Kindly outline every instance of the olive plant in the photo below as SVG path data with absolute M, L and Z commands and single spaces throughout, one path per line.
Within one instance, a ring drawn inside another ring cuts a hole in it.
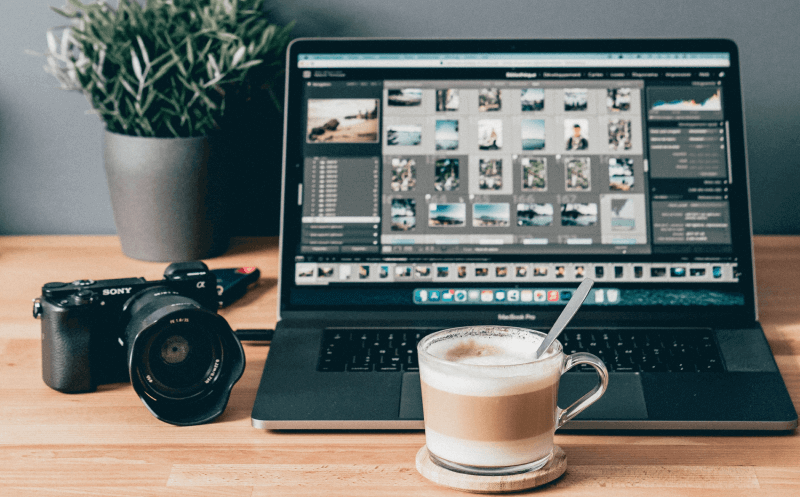
M 82 91 L 111 132 L 129 135 L 153 137 L 185 137 L 202 136 L 217 128 L 225 110 L 226 92 L 241 93 L 241 89 L 255 87 L 268 93 L 276 108 L 280 109 L 280 96 L 285 50 L 290 38 L 291 25 L 281 26 L 271 22 L 262 7 L 264 0 L 146 0 L 143 6 L 133 0 L 120 0 L 116 9 L 102 0 L 89 5 L 77 0 L 70 0 L 64 9 L 52 9 L 72 21 L 68 25 L 47 31 L 47 70 L 59 80 L 63 88 Z M 254 71 L 259 79 L 255 86 L 252 82 Z

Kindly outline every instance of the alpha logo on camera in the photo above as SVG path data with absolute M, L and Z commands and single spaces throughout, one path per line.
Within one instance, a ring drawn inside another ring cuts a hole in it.
M 130 294 L 132 287 L 128 287 L 126 288 L 122 288 L 104 289 L 101 293 L 105 296 L 111 295 L 115 295 Z

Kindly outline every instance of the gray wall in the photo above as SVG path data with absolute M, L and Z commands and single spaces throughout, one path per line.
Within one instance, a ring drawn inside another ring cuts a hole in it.
M 755 233 L 800 234 L 800 203 L 795 192 L 800 185 L 800 64 L 800 0 L 775 0 L 761 3 L 748 0 L 561 0 L 457 1 L 296 0 L 279 2 L 273 0 L 268 3 L 279 21 L 297 20 L 297 36 L 480 37 L 580 38 L 661 37 L 721 37 L 733 39 L 740 47 L 746 110 Z M 26 49 L 44 51 L 46 28 L 63 22 L 47 6 L 60 6 L 59 0 L 1 0 L 0 11 L 0 234 L 73 233 L 111 233 L 115 231 L 102 164 L 102 126 L 96 116 L 84 114 L 89 107 L 82 95 L 64 93 L 42 69 L 44 60 L 25 54 Z M 277 218 L 274 195 L 264 203 L 256 190 L 251 199 L 236 206 L 244 221 L 233 227 L 238 234 L 275 234 Z M 275 184 L 278 167 L 271 152 L 263 165 L 263 181 Z

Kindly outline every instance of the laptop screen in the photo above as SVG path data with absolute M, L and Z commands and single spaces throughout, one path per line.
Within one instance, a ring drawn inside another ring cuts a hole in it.
M 646 308 L 701 307 L 747 308 L 753 300 L 751 261 L 749 217 L 737 69 L 732 51 L 645 50 L 638 44 L 611 43 L 612 51 L 596 51 L 598 46 L 569 51 L 551 42 L 554 51 L 521 49 L 509 42 L 497 49 L 448 42 L 442 52 L 404 48 L 401 44 L 352 42 L 300 43 L 290 52 L 282 293 L 282 309 L 501 310 L 514 319 L 537 307 L 544 311 L 564 305 L 581 279 L 589 276 L 597 282 L 585 305 L 645 312 Z

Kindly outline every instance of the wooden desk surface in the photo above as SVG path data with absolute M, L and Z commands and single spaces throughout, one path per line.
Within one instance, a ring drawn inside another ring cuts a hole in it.
M 424 443 L 423 432 L 326 432 L 278 433 L 256 430 L 250 426 L 250 414 L 268 347 L 246 344 L 247 369 L 234 389 L 227 410 L 217 421 L 203 426 L 177 427 L 158 421 L 144 408 L 129 384 L 105 385 L 96 393 L 65 395 L 47 388 L 41 378 L 40 323 L 31 317 L 31 300 L 38 295 L 45 282 L 142 276 L 160 280 L 166 264 L 140 262 L 122 256 L 116 236 L 50 236 L 46 237 L 0 237 L 0 495 L 194 495 L 249 496 L 284 495 L 345 496 L 431 496 L 464 494 L 438 487 L 422 478 L 414 468 L 414 455 Z M 800 432 L 789 435 L 748 436 L 723 433 L 702 436 L 662 433 L 647 435 L 556 435 L 556 442 L 567 452 L 569 465 L 565 477 L 545 488 L 549 495 L 674 495 L 703 496 L 800 495 Z M 761 320 L 796 407 L 800 410 L 800 237 L 756 237 L 756 254 Z M 257 287 L 223 313 L 233 328 L 274 327 L 275 321 L 278 240 L 271 238 L 237 239 L 225 256 L 208 261 L 210 268 L 258 265 L 263 275 Z

